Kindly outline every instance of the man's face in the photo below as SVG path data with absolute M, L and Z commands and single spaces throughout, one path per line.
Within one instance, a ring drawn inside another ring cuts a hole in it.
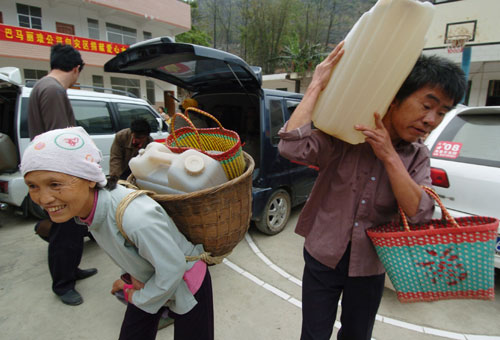
M 428 134 L 440 124 L 446 113 L 452 109 L 453 105 L 453 99 L 449 98 L 440 88 L 427 86 L 418 90 L 402 101 L 400 102 L 395 100 L 390 106 L 386 116 L 382 119 L 394 143 L 402 139 L 408 142 L 414 142 Z
M 132 133 L 132 145 L 136 148 L 142 148 L 145 144 L 148 138 L 148 135 L 144 135 L 135 133 Z

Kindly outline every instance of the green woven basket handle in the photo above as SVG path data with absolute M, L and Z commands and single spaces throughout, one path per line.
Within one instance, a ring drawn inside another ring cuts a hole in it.
M 460 227 L 453 217 L 450 214 L 446 208 L 443 204 L 437 193 L 431 188 L 426 186 L 422 186 L 422 187 L 427 194 L 428 194 L 437 202 L 441 209 L 442 214 L 442 218 L 446 219 L 452 226 L 456 228 L 460 228 Z M 408 221 L 406 215 L 400 205 L 398 203 L 398 208 L 403 224 L 405 231 L 410 231 L 410 229 Z M 432 225 L 431 228 L 433 228 Z

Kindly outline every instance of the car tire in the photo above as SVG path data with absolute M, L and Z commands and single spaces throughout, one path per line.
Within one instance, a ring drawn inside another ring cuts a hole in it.
M 31 199 L 28 194 L 26 201 L 27 203 L 27 209 L 29 214 L 40 220 L 47 219 L 49 219 L 49 216 L 47 212 L 42 208 L 31 200 Z
M 260 220 L 255 222 L 257 228 L 262 232 L 268 235 L 274 235 L 280 233 L 285 227 L 290 216 L 291 208 L 291 199 L 289 193 L 283 189 L 278 189 L 271 195 L 266 204 L 265 209 Z

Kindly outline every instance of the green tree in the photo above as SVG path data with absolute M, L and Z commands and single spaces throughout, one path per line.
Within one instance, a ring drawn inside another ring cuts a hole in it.
M 210 46 L 211 44 L 211 38 L 206 32 L 195 26 L 192 26 L 191 30 L 187 32 L 180 34 L 176 36 L 176 42 L 180 42 L 200 45 L 205 46 Z
M 300 43 L 298 36 L 295 35 L 288 39 L 288 43 L 282 48 L 280 55 L 276 58 L 281 66 L 283 66 L 289 72 L 305 73 L 307 71 L 311 71 L 319 64 L 326 54 L 324 51 L 324 46 L 318 43 L 314 43 L 307 41 Z
M 195 44 L 205 46 L 211 46 L 211 39 L 209 34 L 201 28 L 193 23 L 200 21 L 200 14 L 197 1 L 183 1 L 190 4 L 191 10 L 191 15 L 192 21 L 191 30 L 183 33 L 176 36 L 176 42 L 181 42 Z
M 290 6 L 290 0 L 249 0 L 247 11 L 241 14 L 247 24 L 242 30 L 242 35 L 241 40 L 246 41 L 246 48 L 247 60 L 252 64 L 261 66 L 265 73 L 272 73 L 276 64 L 278 56 L 282 46 L 284 36 L 288 28 L 290 12 L 292 6 Z

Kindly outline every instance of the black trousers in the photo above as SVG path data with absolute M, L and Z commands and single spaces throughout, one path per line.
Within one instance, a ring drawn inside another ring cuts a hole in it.
M 73 218 L 68 221 L 63 223 L 53 223 L 49 234 L 48 261 L 49 268 L 53 283 L 52 288 L 55 294 L 61 295 L 74 288 L 76 279 L 76 273 L 82 257 L 84 242 L 84 236 L 88 234 L 87 227 L 77 224 Z
M 305 266 L 303 275 L 302 298 L 302 314 L 303 318 L 301 340 L 330 340 L 333 330 L 339 299 L 342 293 L 341 312 L 340 321 L 342 325 L 337 335 L 337 340 L 370 340 L 377 312 L 383 293 L 385 274 L 363 277 L 348 277 L 350 245 L 335 269 L 326 266 L 316 260 L 304 249 Z
M 168 316 L 174 319 L 174 340 L 214 340 L 214 327 L 213 304 L 212 285 L 209 271 L 207 270 L 204 280 L 200 288 L 194 296 L 198 303 L 188 313 L 180 315 L 169 310 Z M 162 308 L 155 314 L 148 313 L 129 303 L 122 323 L 119 340 L 155 340 L 160 319 L 166 307 Z

